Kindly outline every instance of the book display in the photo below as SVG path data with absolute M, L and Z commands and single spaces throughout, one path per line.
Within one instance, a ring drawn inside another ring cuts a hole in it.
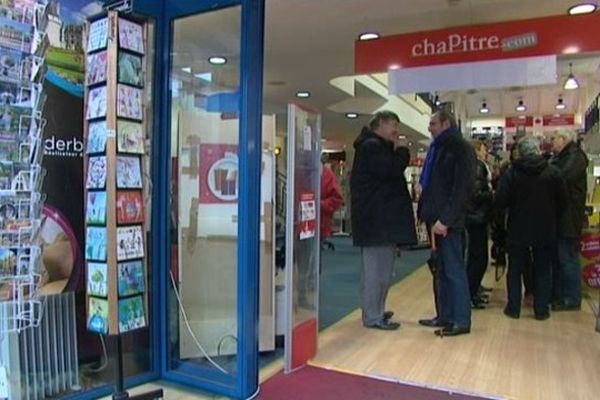
M 85 133 L 86 203 L 86 274 L 88 305 L 87 329 L 100 334 L 117 335 L 145 327 L 147 323 L 147 289 L 145 226 L 146 221 L 144 204 L 145 168 L 144 73 L 144 56 L 145 24 L 122 17 L 115 12 L 109 12 L 89 24 L 86 78 Z
M 43 152 L 42 137 L 45 124 L 41 117 L 45 99 L 43 90 L 44 68 L 44 57 L 48 42 L 46 36 L 47 4 L 45 0 L 9 0 L 0 2 L 0 307 L 0 336 L 39 325 L 42 305 L 37 293 L 43 274 L 41 266 L 41 247 L 38 236 L 42 221 L 42 211 L 45 197 L 41 190 L 44 171 L 41 166 Z

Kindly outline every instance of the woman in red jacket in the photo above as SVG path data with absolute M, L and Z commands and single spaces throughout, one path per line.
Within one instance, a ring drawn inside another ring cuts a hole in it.
M 320 233 L 321 241 L 323 241 L 332 234 L 331 221 L 334 213 L 343 203 L 343 199 L 340 187 L 332 170 L 325 164 L 322 165 L 321 182 L 320 217 Z

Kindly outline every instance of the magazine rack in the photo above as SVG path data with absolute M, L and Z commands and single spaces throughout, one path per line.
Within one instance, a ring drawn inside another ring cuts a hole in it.
M 9 333 L 18 333 L 27 328 L 38 326 L 41 318 L 42 305 L 36 293 L 43 274 L 40 269 L 41 251 L 38 235 L 42 222 L 42 210 L 45 198 L 41 191 L 45 171 L 41 166 L 43 152 L 42 137 L 45 121 L 40 117 L 46 97 L 43 92 L 44 55 L 49 43 L 45 32 L 48 19 L 46 0 L 35 2 L 7 2 L 0 5 L 0 303 L 0 336 Z
M 117 390 L 112 399 L 151 399 L 162 398 L 162 390 L 130 397 L 123 387 L 123 361 L 121 335 L 147 326 L 147 297 L 146 250 L 144 240 L 146 236 L 146 222 L 144 206 L 144 189 L 147 184 L 144 180 L 147 158 L 145 154 L 146 123 L 144 106 L 146 102 L 145 77 L 146 23 L 129 16 L 125 17 L 112 10 L 104 14 L 94 17 L 87 25 L 87 40 L 84 141 L 86 145 L 84 160 L 85 192 L 85 206 L 87 306 L 87 329 L 100 335 L 117 335 Z

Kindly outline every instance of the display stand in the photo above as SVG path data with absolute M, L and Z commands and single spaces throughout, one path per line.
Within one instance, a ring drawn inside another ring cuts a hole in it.
M 145 84 L 145 72 L 146 24 L 129 16 L 125 17 L 113 10 L 88 22 L 87 29 L 86 80 L 85 103 L 85 123 L 84 132 L 86 151 L 84 159 L 86 212 L 85 216 L 86 236 L 87 324 L 88 330 L 104 335 L 116 336 L 117 346 L 116 391 L 112 399 L 162 399 L 162 389 L 131 397 L 124 389 L 122 335 L 147 326 L 147 287 L 145 235 L 146 215 L 144 190 L 146 186 L 145 173 L 147 159 L 145 146 L 146 130 L 144 103 L 146 97 Z

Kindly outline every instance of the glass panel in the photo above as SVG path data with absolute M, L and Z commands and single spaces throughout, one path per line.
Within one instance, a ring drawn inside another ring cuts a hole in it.
M 236 375 L 237 349 L 237 298 L 238 194 L 239 108 L 241 7 L 237 6 L 175 20 L 173 24 L 173 48 L 171 69 L 172 117 L 171 121 L 172 167 L 173 259 L 169 289 L 170 368 L 175 369 L 185 362 L 205 367 L 229 375 Z M 210 64 L 209 59 L 214 56 L 222 57 L 223 64 Z

